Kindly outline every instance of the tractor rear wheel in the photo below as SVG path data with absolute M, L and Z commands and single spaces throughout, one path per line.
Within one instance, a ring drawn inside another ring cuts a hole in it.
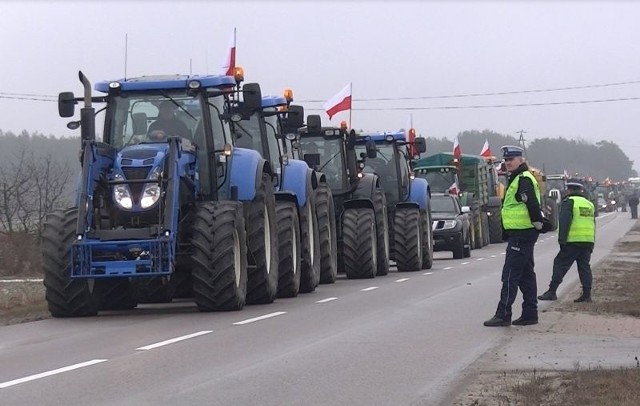
M 244 306 L 247 292 L 247 248 L 245 227 L 241 203 L 232 201 L 219 201 L 217 202 L 204 202 L 197 208 L 192 229 L 191 243 L 193 255 L 192 275 L 195 300 L 198 309 L 202 312 L 240 310 Z
M 319 233 L 319 240 L 321 260 L 320 281 L 321 284 L 330 284 L 335 282 L 337 278 L 337 259 L 335 207 L 331 190 L 327 183 L 323 183 L 318 186 L 316 197 L 316 210 Z
M 321 267 L 320 250 L 320 241 L 317 220 L 315 213 L 315 202 L 310 194 L 305 204 L 300 210 L 300 220 L 302 253 L 301 276 L 299 293 L 309 293 L 315 290 L 319 283 Z
M 490 243 L 494 244 L 495 243 L 502 243 L 502 230 L 501 211 L 499 207 L 491 210 L 488 218 L 489 222 Z
M 366 208 L 352 208 L 344 210 L 342 218 L 343 256 L 344 267 L 347 278 L 352 279 L 375 278 L 377 271 L 377 237 L 374 210 Z
M 423 240 L 423 244 L 422 269 L 431 269 L 433 265 L 433 238 L 432 223 L 431 219 L 430 210 L 423 210 L 420 214 L 422 224 Z
M 422 240 L 423 236 L 419 209 L 415 208 L 399 208 L 395 210 L 394 223 L 394 243 L 395 259 L 397 266 L 399 272 L 408 271 L 416 271 L 421 270 L 423 253 L 422 252 L 423 244 Z
M 288 201 L 280 201 L 276 203 L 276 215 L 278 231 L 279 251 L 279 266 L 278 271 L 279 275 L 277 297 L 296 297 L 299 291 L 301 262 L 300 255 L 301 246 L 300 239 L 300 230 L 296 204 Z
M 275 210 L 275 199 L 271 177 L 268 173 L 263 173 L 260 185 L 253 200 L 244 204 L 244 214 L 247 232 L 247 243 L 249 255 L 249 272 L 247 288 L 247 304 L 260 304 L 273 302 L 277 295 L 278 273 L 278 251 L 277 230 L 275 224 L 276 217 Z
M 94 316 L 98 313 L 99 299 L 93 292 L 93 282 L 86 279 L 71 279 L 71 247 L 75 239 L 78 212 L 76 208 L 71 209 L 54 211 L 47 216 L 43 224 L 42 239 L 42 259 L 44 274 L 44 282 L 49 311 L 53 317 L 65 317 Z

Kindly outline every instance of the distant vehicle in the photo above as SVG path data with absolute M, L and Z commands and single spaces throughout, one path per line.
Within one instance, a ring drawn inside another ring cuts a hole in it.
M 446 194 L 444 195 L 433 195 L 431 199 L 432 219 L 432 225 L 434 241 L 434 251 L 452 251 L 454 259 L 460 259 L 464 257 L 470 257 L 471 247 L 470 229 L 471 223 L 470 215 L 471 209 L 467 206 L 461 206 L 459 199 L 455 196 Z
M 611 212 L 616 211 L 616 201 L 614 200 L 610 200 L 606 199 L 603 197 L 599 196 L 597 201 L 598 203 L 598 210 L 604 212 Z

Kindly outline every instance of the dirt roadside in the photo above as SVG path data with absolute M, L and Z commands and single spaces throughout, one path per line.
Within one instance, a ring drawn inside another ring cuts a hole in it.
M 541 314 L 545 322 L 538 325 L 521 327 L 512 326 L 513 332 L 506 342 L 486 354 L 465 370 L 463 380 L 451 405 L 457 406 L 480 405 L 486 406 L 555 404 L 574 405 L 560 399 L 584 375 L 594 372 L 611 371 L 620 374 L 626 374 L 625 369 L 633 374 L 632 382 L 639 381 L 640 367 L 640 223 L 636 223 L 628 233 L 618 241 L 610 254 L 593 267 L 594 288 L 593 293 L 594 303 L 572 303 L 582 290 L 578 284 Z M 622 401 L 609 398 L 603 403 L 591 397 L 589 402 L 575 404 L 640 404 L 640 385 L 625 388 L 632 401 Z M 620 384 L 620 377 L 607 377 L 601 392 L 614 393 L 620 389 L 608 385 Z M 588 387 L 597 384 L 590 377 Z

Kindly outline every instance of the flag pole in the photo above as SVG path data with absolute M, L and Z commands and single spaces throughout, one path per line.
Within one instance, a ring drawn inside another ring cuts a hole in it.
M 353 99 L 352 94 L 353 96 L 352 87 L 352 82 L 350 82 L 350 94 L 352 99 L 349 111 L 349 125 L 350 129 L 353 129 L 352 120 L 352 112 L 353 108 L 352 107 L 353 103 Z

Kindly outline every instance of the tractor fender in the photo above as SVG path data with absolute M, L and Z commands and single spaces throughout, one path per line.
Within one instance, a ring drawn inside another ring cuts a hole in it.
M 296 196 L 298 207 L 303 207 L 312 191 L 317 185 L 317 181 L 313 172 L 304 161 L 290 159 L 284 167 L 283 171 L 282 182 L 280 190 L 284 192 L 291 192 Z
M 256 191 L 262 181 L 261 176 L 262 173 L 271 173 L 271 169 L 269 163 L 261 157 L 257 151 L 243 148 L 234 148 L 231 162 L 230 177 L 230 187 L 236 187 L 238 192 L 238 200 L 243 201 L 251 201 L 255 198 Z
M 361 178 L 359 180 L 355 190 L 353 194 L 354 199 L 365 199 L 372 200 L 374 195 L 375 190 L 380 187 L 379 183 L 379 179 L 377 175 L 367 173 Z
M 411 184 L 410 195 L 407 201 L 417 203 L 421 210 L 427 210 L 429 206 L 429 187 L 428 183 L 425 179 L 419 178 L 415 178 L 411 180 Z
M 345 201 L 343 205 L 344 210 L 352 208 L 369 208 L 373 210 L 375 210 L 375 208 L 372 200 L 367 198 L 364 198 L 360 199 L 354 199 Z
M 279 191 L 275 192 L 275 198 L 277 202 L 279 202 L 284 201 L 293 203 L 297 205 L 298 204 L 297 197 L 294 193 L 287 191 Z

